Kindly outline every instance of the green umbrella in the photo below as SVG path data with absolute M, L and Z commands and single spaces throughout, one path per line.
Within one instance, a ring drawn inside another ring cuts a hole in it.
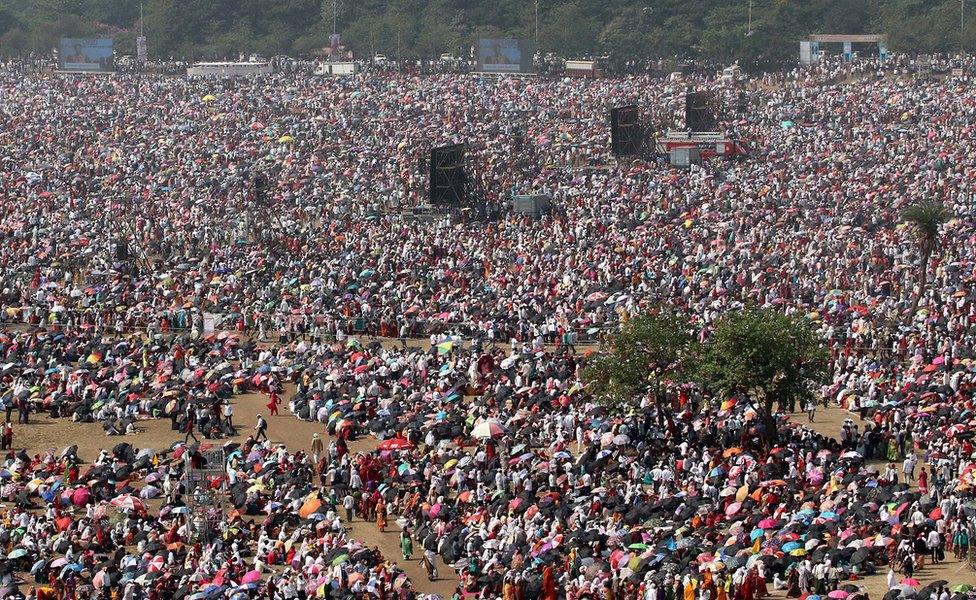
M 344 562 L 348 560 L 350 555 L 346 554 L 341 554 L 334 559 L 331 564 L 334 566 Z
M 8 556 L 9 559 L 15 559 L 23 557 L 29 554 L 25 548 L 17 548 L 10 552 Z
M 649 547 L 645 544 L 641 543 L 633 543 L 628 546 L 629 549 L 641 550 L 645 550 Z
M 957 586 L 952 589 L 953 592 L 958 592 L 963 593 L 971 591 L 973 588 L 973 586 L 969 584 L 962 584 Z

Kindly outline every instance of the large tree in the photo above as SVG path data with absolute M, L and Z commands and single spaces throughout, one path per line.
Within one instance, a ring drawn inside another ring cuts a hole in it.
M 800 317 L 789 316 L 774 310 L 747 308 L 725 315 L 717 324 L 711 337 L 701 348 L 696 370 L 699 382 L 707 389 L 721 397 L 731 396 L 752 406 L 761 420 L 764 440 L 770 447 L 778 437 L 773 408 L 778 404 L 780 409 L 791 411 L 814 398 L 818 387 L 826 378 L 828 354 L 810 322 Z
M 638 316 L 623 324 L 619 331 L 609 336 L 605 341 L 599 353 L 589 359 L 584 374 L 596 399 L 612 412 L 622 413 L 637 405 L 643 397 L 653 393 L 659 422 L 663 423 L 664 415 L 663 399 L 666 393 L 664 386 L 666 382 L 680 380 L 692 341 L 687 320 L 672 313 L 663 312 Z
M 933 253 L 939 248 L 940 230 L 943 224 L 949 221 L 952 215 L 941 203 L 925 201 L 909 206 L 903 211 L 902 220 L 913 229 L 920 255 L 917 290 L 914 296 L 908 313 L 911 318 L 916 312 L 921 298 L 924 293 L 927 282 L 928 264 Z

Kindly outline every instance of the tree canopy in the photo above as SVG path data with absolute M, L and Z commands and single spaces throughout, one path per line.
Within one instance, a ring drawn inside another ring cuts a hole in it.
M 588 362 L 585 373 L 591 391 L 608 409 L 621 413 L 635 407 L 642 396 L 653 393 L 658 406 L 658 417 L 663 418 L 661 407 L 662 394 L 661 383 L 666 379 L 681 381 L 690 352 L 692 340 L 687 322 L 672 313 L 641 315 L 625 323 L 618 332 L 608 337 L 603 344 L 603 349 Z
M 722 62 L 770 65 L 796 59 L 798 40 L 812 33 L 888 33 L 892 49 L 922 52 L 948 52 L 976 46 L 976 19 L 968 19 L 960 41 L 957 0 L 893 0 L 876 4 L 855 0 L 753 0 L 752 32 L 749 36 L 749 0 L 656 1 L 616 0 L 600 3 L 577 0 L 539 0 L 539 50 L 569 57 L 607 52 L 622 60 L 637 58 L 702 58 Z M 327 45 L 332 29 L 331 0 L 146 0 L 145 27 L 151 58 L 232 58 L 240 52 L 302 56 Z M 443 53 L 467 54 L 472 42 L 481 37 L 510 36 L 532 39 L 535 34 L 535 3 L 510 0 L 407 0 L 339 2 L 337 25 L 345 43 L 361 57 L 380 52 L 412 58 L 435 57 Z M 139 3 L 134 0 L 0 0 L 0 46 L 6 54 L 50 50 L 62 36 L 105 35 L 115 37 L 120 53 L 133 53 L 139 18 Z
M 818 386 L 826 379 L 828 355 L 810 322 L 800 317 L 789 316 L 774 310 L 748 308 L 725 315 L 717 324 L 710 340 L 703 347 L 697 363 L 698 382 L 716 394 L 731 396 L 751 404 L 764 424 L 766 437 L 770 440 L 775 438 L 776 428 L 772 416 L 776 404 L 781 410 L 792 411 L 815 399 Z
M 918 289 L 914 297 L 909 311 L 909 315 L 914 315 L 926 285 L 928 263 L 933 253 L 938 249 L 940 228 L 952 218 L 952 213 L 939 202 L 925 201 L 909 206 L 903 211 L 902 220 L 913 228 L 921 257 L 918 278 Z
M 720 319 L 704 343 L 695 343 L 687 320 L 670 313 L 642 315 L 624 324 L 618 332 L 607 337 L 599 353 L 589 359 L 584 375 L 596 400 L 613 412 L 622 413 L 638 408 L 643 399 L 654 396 L 659 419 L 667 408 L 663 403 L 662 382 L 680 384 L 693 383 L 720 399 L 732 398 L 751 405 L 763 425 L 764 438 L 769 442 L 775 439 L 777 430 L 772 411 L 778 406 L 781 410 L 792 411 L 817 398 L 817 386 L 826 380 L 828 354 L 811 323 L 804 318 L 786 315 L 776 310 L 748 307 L 727 314 Z

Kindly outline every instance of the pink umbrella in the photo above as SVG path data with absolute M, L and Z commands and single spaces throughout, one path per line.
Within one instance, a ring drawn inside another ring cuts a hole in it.
M 764 529 L 771 529 L 776 527 L 776 520 L 767 518 L 762 520 L 758 523 L 758 527 Z
M 829 593 L 827 597 L 833 598 L 837 600 L 842 600 L 850 594 L 848 592 L 841 590 L 834 590 Z
M 738 512 L 742 508 L 742 503 L 736 502 L 730 505 L 726 508 L 725 513 L 727 516 L 731 516 Z
M 900 583 L 906 585 L 913 586 L 911 587 L 916 587 L 920 585 L 920 581 L 914 578 L 906 578 L 902 579 Z
M 261 576 L 260 572 L 256 570 L 252 570 L 244 574 L 241 580 L 241 584 L 246 584 L 256 582 L 260 580 Z
M 86 504 L 90 498 L 90 491 L 84 487 L 80 487 L 76 488 L 72 494 L 71 500 L 74 505 L 79 506 Z

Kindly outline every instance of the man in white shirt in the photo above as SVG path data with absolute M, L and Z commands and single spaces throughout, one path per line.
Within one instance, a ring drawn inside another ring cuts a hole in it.
M 903 463 L 903 472 L 906 482 L 913 482 L 915 478 L 914 473 L 917 459 L 914 453 L 909 453 Z
M 233 405 L 229 401 L 225 401 L 223 405 L 223 417 L 227 425 L 233 428 L 233 424 L 232 420 L 233 416 Z
M 938 550 L 941 544 L 941 537 L 938 531 L 934 529 L 928 533 L 926 540 L 926 545 L 931 555 L 933 564 L 939 563 L 938 554 Z

